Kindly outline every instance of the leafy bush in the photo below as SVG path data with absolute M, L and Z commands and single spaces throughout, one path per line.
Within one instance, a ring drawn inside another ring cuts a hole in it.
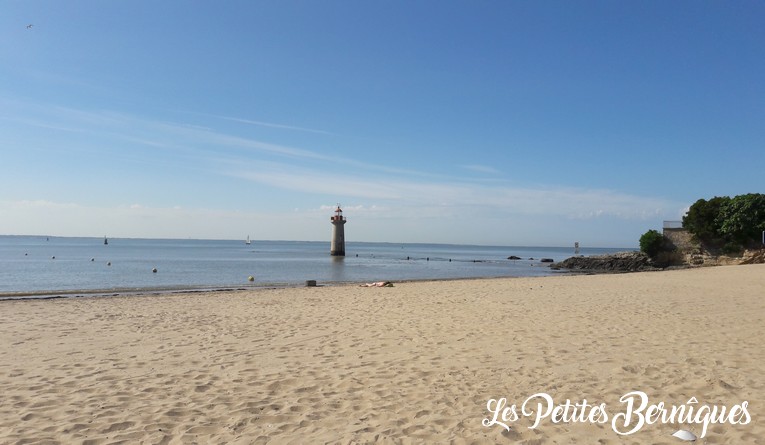
M 664 246 L 664 235 L 655 230 L 650 230 L 641 236 L 639 240 L 640 250 L 652 258 L 656 257 L 658 253 L 662 251 Z
M 761 238 L 762 231 L 765 230 L 765 195 L 761 194 L 747 194 L 737 196 L 730 200 L 728 204 L 721 208 L 719 218 L 720 230 L 721 234 L 729 240 L 741 244 L 749 244 Z
M 715 197 L 709 200 L 700 199 L 693 204 L 683 219 L 683 226 L 698 240 L 710 246 L 723 248 L 724 252 L 732 253 L 746 246 L 759 245 L 762 233 L 765 229 L 765 194 L 746 194 L 733 197 Z
M 715 241 L 722 238 L 720 215 L 722 210 L 730 203 L 731 198 L 727 197 L 714 197 L 708 201 L 704 199 L 697 200 L 689 209 L 687 213 L 683 218 L 683 227 L 696 237 L 697 240 L 714 245 Z

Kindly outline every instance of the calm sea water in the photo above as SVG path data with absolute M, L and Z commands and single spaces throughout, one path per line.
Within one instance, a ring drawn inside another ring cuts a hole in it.
M 239 240 L 201 240 L 109 239 L 109 244 L 105 246 L 102 238 L 87 238 L 0 236 L 0 298 L 19 293 L 36 293 L 45 294 L 74 291 L 100 291 L 158 289 L 185 289 L 296 285 L 313 279 L 321 284 L 422 279 L 522 276 L 538 276 L 556 273 L 538 259 L 549 258 L 559 261 L 574 255 L 573 248 L 507 247 L 430 244 L 346 243 L 346 257 L 329 256 L 329 242 L 254 241 L 249 245 Z M 586 255 L 614 252 L 625 249 L 583 249 L 579 253 Z M 509 255 L 519 256 L 523 260 L 506 260 Z M 254 276 L 255 282 L 248 282 L 248 276 Z

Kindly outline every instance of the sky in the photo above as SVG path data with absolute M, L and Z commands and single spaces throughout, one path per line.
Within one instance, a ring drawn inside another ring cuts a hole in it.
M 691 204 L 701 198 L 765 192 L 765 3 L 758 1 L 340 1 L 280 1 L 0 0 L 0 235 L 85 236 L 330 241 L 332 212 L 339 202 L 348 221 L 345 227 L 347 241 L 410 242 L 526 246 L 634 247 L 647 229 L 661 230 L 663 220 L 679 220 Z

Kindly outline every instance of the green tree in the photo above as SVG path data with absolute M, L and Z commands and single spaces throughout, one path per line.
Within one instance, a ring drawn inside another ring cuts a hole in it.
M 745 247 L 756 243 L 760 240 L 762 232 L 765 230 L 765 194 L 747 194 L 737 196 L 733 198 L 724 206 L 720 210 L 716 224 L 718 224 L 721 235 L 730 243 L 734 243 Z
M 652 229 L 642 235 L 639 240 L 640 250 L 652 258 L 654 258 L 664 249 L 664 235 Z
M 686 229 L 700 241 L 707 243 L 714 244 L 721 243 L 724 236 L 721 230 L 722 221 L 720 219 L 721 212 L 730 202 L 732 198 L 726 197 L 714 197 L 708 201 L 704 199 L 699 199 L 691 206 L 686 214 L 683 218 L 683 227 Z

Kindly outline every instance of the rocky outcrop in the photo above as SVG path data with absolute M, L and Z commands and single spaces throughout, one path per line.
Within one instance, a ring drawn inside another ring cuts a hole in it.
M 618 252 L 620 253 L 596 256 L 587 256 L 571 257 L 561 262 L 552 264 L 550 267 L 558 270 L 562 269 L 573 271 L 598 273 L 619 272 L 627 272 L 648 271 L 659 270 L 652 263 L 649 257 L 645 254 L 641 252 Z
M 684 252 L 680 250 L 660 253 L 654 260 L 641 252 L 635 251 L 588 257 L 583 256 L 573 257 L 550 265 L 551 269 L 589 273 L 610 273 L 648 271 L 667 269 L 726 265 L 753 264 L 765 263 L 765 249 L 746 250 L 741 256 L 714 255 L 705 249 L 698 248 Z
M 753 250 L 745 252 L 744 256 L 740 264 L 761 264 L 765 263 L 765 249 L 761 249 L 757 250 Z

